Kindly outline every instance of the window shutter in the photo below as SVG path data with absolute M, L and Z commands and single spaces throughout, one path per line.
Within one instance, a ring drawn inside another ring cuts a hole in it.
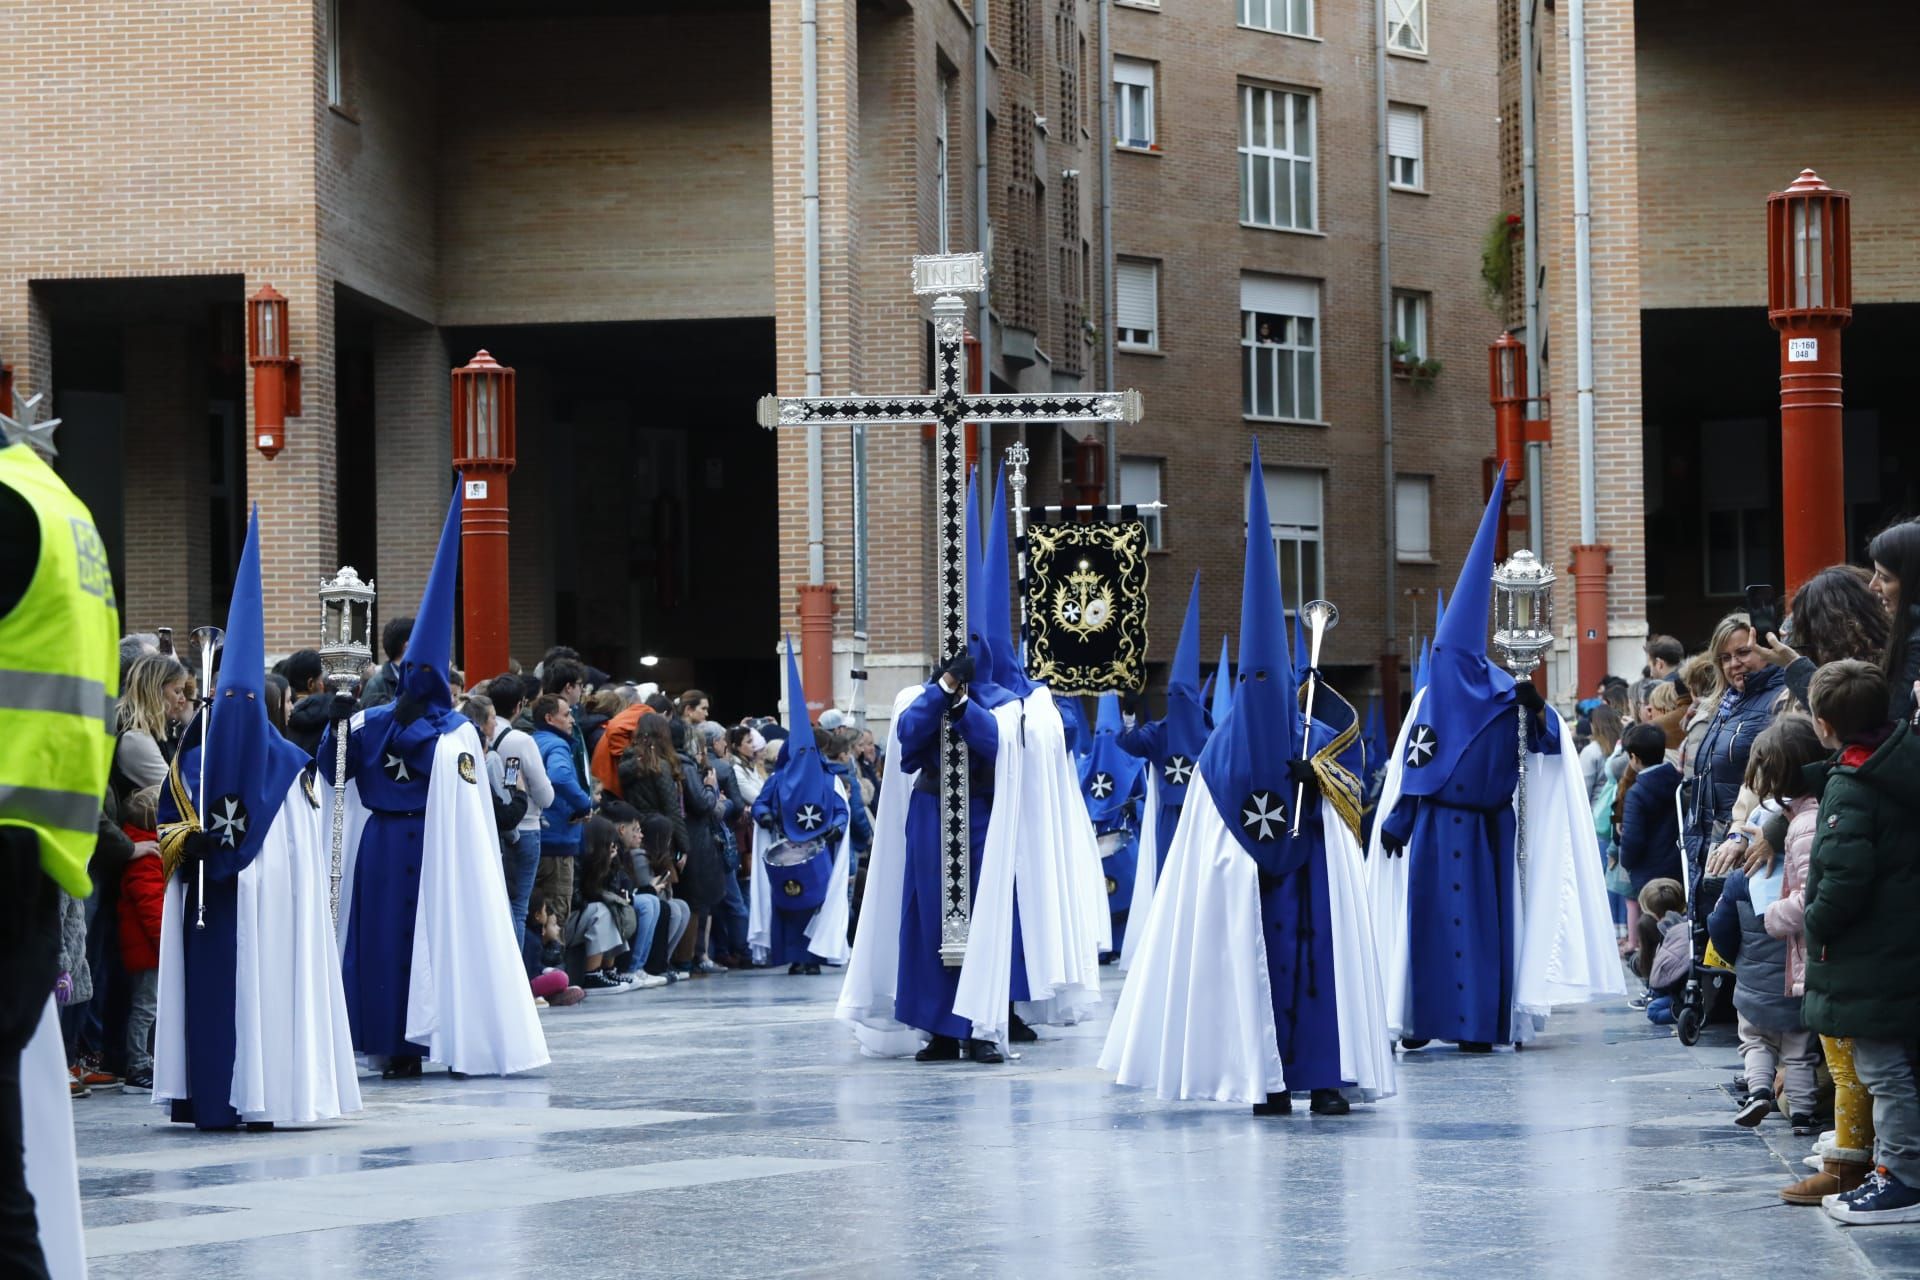
M 1423 155 L 1424 113 L 1420 108 L 1396 105 L 1389 108 L 1388 119 L 1388 147 L 1390 155 L 1420 160 Z
M 1396 488 L 1396 552 L 1402 557 L 1426 558 L 1431 553 L 1430 523 L 1430 478 L 1422 476 L 1399 476 Z
M 1319 285 L 1317 281 L 1289 277 L 1245 275 L 1241 277 L 1241 311 L 1317 318 L 1319 314 Z
M 1316 536 L 1322 521 L 1322 473 L 1316 470 L 1281 467 L 1263 467 L 1270 523 L 1276 527 L 1297 528 L 1310 531 Z
M 1153 84 L 1153 63 L 1116 57 L 1113 62 L 1113 75 L 1115 83 L 1142 86 L 1150 89 Z
M 1118 326 L 1123 329 L 1157 330 L 1157 268 L 1153 263 L 1121 260 L 1116 264 L 1115 297 Z

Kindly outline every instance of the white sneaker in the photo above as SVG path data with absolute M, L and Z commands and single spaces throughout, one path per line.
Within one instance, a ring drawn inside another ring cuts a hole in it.
M 643 971 L 636 971 L 627 976 L 631 985 L 638 989 L 650 989 L 669 985 L 669 981 L 665 976 L 649 974 Z

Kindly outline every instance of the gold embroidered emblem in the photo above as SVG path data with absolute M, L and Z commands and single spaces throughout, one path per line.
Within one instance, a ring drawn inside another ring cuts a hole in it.
M 1106 882 L 1106 890 L 1110 897 L 1117 893 L 1119 887 L 1115 878 L 1111 877 L 1107 877 Z
M 475 760 L 472 754 L 463 751 L 458 757 L 457 764 L 459 775 L 466 783 L 475 784 L 477 777 Z
M 803 888 L 799 882 L 793 880 L 789 880 L 784 883 L 783 891 L 787 897 L 799 897 L 803 892 Z

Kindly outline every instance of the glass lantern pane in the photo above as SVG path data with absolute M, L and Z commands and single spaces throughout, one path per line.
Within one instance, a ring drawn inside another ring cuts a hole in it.
M 1810 200 L 1798 199 L 1791 202 L 1791 228 L 1794 256 L 1794 306 L 1803 308 L 1825 306 L 1821 210 Z

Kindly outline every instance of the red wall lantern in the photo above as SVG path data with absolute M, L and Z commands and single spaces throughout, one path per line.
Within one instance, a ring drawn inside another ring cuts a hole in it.
M 1815 572 L 1846 559 L 1842 409 L 1841 334 L 1851 317 L 1850 196 L 1825 184 L 1812 169 L 1805 169 L 1787 190 L 1768 195 L 1768 320 L 1780 332 L 1780 379 L 1784 574 L 1787 597 Z
M 464 648 L 462 668 L 472 682 L 506 670 L 510 654 L 508 476 L 516 465 L 516 400 L 515 371 L 496 362 L 484 348 L 465 366 L 451 372 L 453 465 L 463 482 L 462 549 Z
M 255 446 L 270 460 L 285 447 L 285 418 L 301 416 L 301 363 L 289 355 L 288 300 L 269 284 L 265 284 L 248 301 L 248 361 L 254 371 Z

